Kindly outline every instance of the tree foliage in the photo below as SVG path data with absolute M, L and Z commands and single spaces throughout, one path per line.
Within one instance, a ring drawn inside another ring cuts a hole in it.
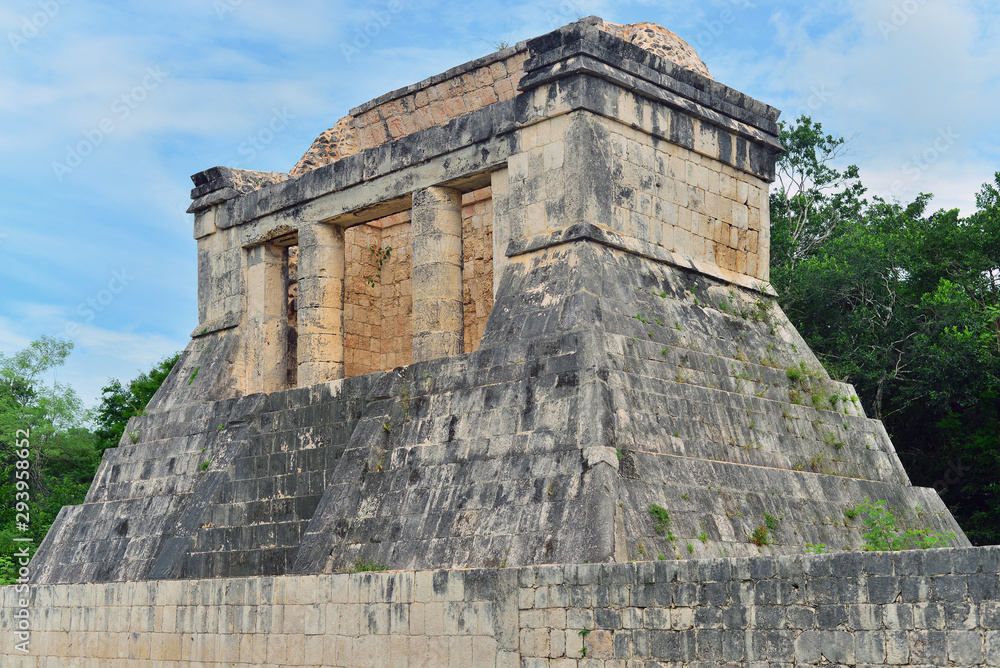
M 92 435 L 84 426 L 88 416 L 78 396 L 68 385 L 54 381 L 49 385 L 44 382 L 45 374 L 63 364 L 72 349 L 71 342 L 44 336 L 10 357 L 0 354 L 0 499 L 28 501 L 27 522 L 23 522 L 14 503 L 0 504 L 0 555 L 13 554 L 13 536 L 30 537 L 32 550 L 40 543 L 62 504 L 81 501 L 99 461 Z M 18 489 L 17 470 L 27 471 L 28 490 Z M 16 468 L 19 458 L 27 462 L 27 469 Z M 27 457 L 20 457 L 19 453 L 27 451 Z
M 928 212 L 931 196 L 923 193 L 910 203 L 859 199 L 864 190 L 853 167 L 840 173 L 828 166 L 843 148 L 843 140 L 821 135 L 819 125 L 804 116 L 794 126 L 782 128 L 782 141 L 791 150 L 779 159 L 778 171 L 806 174 L 794 183 L 808 183 L 816 174 L 826 190 L 807 187 L 807 202 L 778 184 L 771 198 L 772 224 L 779 241 L 772 245 L 772 278 L 786 312 L 832 374 L 854 384 L 870 416 L 883 420 L 914 484 L 935 487 L 974 543 L 1000 543 L 1000 486 L 995 473 L 1000 467 L 1000 175 L 977 195 L 977 212 L 963 219 L 957 210 Z
M 42 540 L 62 507 L 83 502 L 100 462 L 103 450 L 116 444 L 129 417 L 140 414 L 177 359 L 177 355 L 159 363 L 124 386 L 114 379 L 104 390 L 104 400 L 96 412 L 99 428 L 95 434 L 86 426 L 95 418 L 91 411 L 84 410 L 82 402 L 70 386 L 55 381 L 45 383 L 45 375 L 63 364 L 73 348 L 72 342 L 44 336 L 10 356 L 0 355 L 0 498 L 11 500 L 28 500 L 28 522 L 23 522 L 14 503 L 0 504 L 0 584 L 11 583 L 17 576 L 12 557 L 15 552 L 14 538 L 31 538 L 31 543 L 19 543 L 18 547 L 26 545 L 32 554 Z M 17 463 L 26 449 L 28 468 L 18 468 Z M 17 475 L 18 471 L 28 471 L 27 488 Z
M 793 271 L 799 262 L 813 255 L 825 242 L 836 234 L 842 222 L 856 216 L 860 210 L 865 189 L 860 182 L 858 166 L 851 165 L 841 172 L 832 165 L 847 153 L 847 140 L 824 134 L 820 123 L 814 123 L 809 116 L 803 116 L 792 126 L 781 123 L 781 138 L 786 150 L 776 166 L 776 185 L 771 196 L 771 228 L 772 271 L 780 275 Z
M 117 379 L 111 379 L 102 390 L 102 401 L 96 412 L 96 426 L 95 433 L 101 453 L 108 448 L 117 446 L 124 433 L 128 420 L 133 417 L 143 414 L 147 405 L 179 359 L 179 353 L 160 361 L 148 372 L 143 373 L 124 385 Z

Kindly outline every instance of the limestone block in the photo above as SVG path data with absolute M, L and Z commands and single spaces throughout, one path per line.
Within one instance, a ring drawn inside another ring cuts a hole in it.
M 445 188 L 428 188 L 414 193 L 412 214 L 413 254 L 413 361 L 420 361 L 462 353 L 464 345 L 462 231 L 461 194 L 456 190 Z

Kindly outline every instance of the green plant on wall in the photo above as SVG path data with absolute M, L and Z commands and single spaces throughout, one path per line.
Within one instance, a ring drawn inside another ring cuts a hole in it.
M 585 643 L 587 635 L 589 635 L 591 631 L 588 629 L 583 629 L 577 632 L 581 638 L 581 642 L 582 646 L 579 652 L 582 656 L 586 657 L 587 653 L 587 649 Z
M 759 547 L 768 545 L 771 541 L 768 532 L 768 527 L 762 524 L 755 528 L 749 537 L 751 543 Z
M 670 519 L 669 512 L 661 506 L 654 504 L 647 509 L 655 523 L 654 530 L 657 534 L 662 535 L 667 534 L 672 540 L 672 533 L 669 533 L 670 527 Z
M 353 565 L 346 570 L 350 573 L 384 571 L 388 570 L 388 566 L 369 559 L 360 558 L 355 561 Z
M 391 246 L 380 247 L 376 244 L 371 244 L 369 250 L 373 258 L 375 266 L 375 275 L 367 277 L 365 279 L 369 286 L 374 287 L 376 280 L 381 280 L 381 272 L 384 265 L 388 260 L 390 256 L 392 248 Z
M 866 529 L 862 535 L 864 542 L 862 549 L 866 551 L 893 551 L 918 548 L 923 549 L 942 547 L 956 535 L 952 532 L 945 534 L 927 529 L 902 529 L 897 527 L 897 515 L 884 500 L 871 503 L 867 498 L 864 503 L 858 505 L 854 510 L 865 515 L 862 519 Z

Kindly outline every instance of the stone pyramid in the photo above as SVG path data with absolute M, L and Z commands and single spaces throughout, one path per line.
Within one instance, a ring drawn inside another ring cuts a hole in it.
M 353 153 L 290 176 L 216 167 L 194 176 L 193 205 L 199 263 L 199 323 L 180 361 L 143 415 L 132 419 L 119 447 L 107 452 L 84 505 L 64 508 L 34 560 L 34 582 L 57 583 L 333 572 L 363 565 L 404 569 L 677 559 L 860 549 L 862 524 L 847 511 L 866 499 L 887 501 L 907 526 L 955 534 L 953 545 L 970 544 L 934 490 L 911 486 L 881 423 L 866 417 L 851 386 L 831 379 L 779 308 L 768 280 L 768 191 L 778 150 L 777 110 L 624 39 L 593 16 L 378 98 L 350 112 Z

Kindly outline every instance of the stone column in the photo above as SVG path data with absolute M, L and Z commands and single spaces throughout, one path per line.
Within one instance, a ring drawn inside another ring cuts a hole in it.
M 416 362 L 459 354 L 464 351 L 462 218 L 461 193 L 453 189 L 441 187 L 430 187 L 413 193 L 411 227 L 413 267 L 413 361 Z
M 287 250 L 269 243 L 247 249 L 247 324 L 245 340 L 247 381 L 247 393 L 277 391 L 286 388 L 287 380 Z
M 344 298 L 345 250 L 344 231 L 338 227 L 321 222 L 299 228 L 299 250 L 297 312 L 297 324 L 298 386 L 307 386 L 344 377 Z

